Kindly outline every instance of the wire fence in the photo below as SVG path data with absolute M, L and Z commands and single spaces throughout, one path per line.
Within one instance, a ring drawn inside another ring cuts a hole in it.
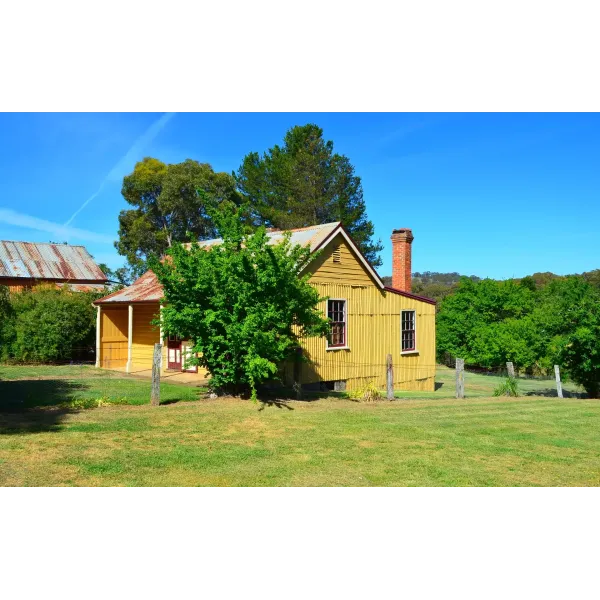
M 338 357 L 334 356 L 302 361 L 300 370 L 294 372 L 294 361 L 285 364 L 281 373 L 284 385 L 290 386 L 297 382 L 309 391 L 312 385 L 322 391 L 341 391 L 355 389 L 371 383 L 383 391 L 391 392 L 396 397 L 460 398 L 500 396 L 532 396 L 585 397 L 583 390 L 572 382 L 561 380 L 560 372 L 528 372 L 517 365 L 489 368 L 467 365 L 463 367 L 461 391 L 456 360 L 453 367 L 437 364 L 430 361 L 423 363 L 405 361 L 402 357 L 391 365 L 386 360 L 376 361 L 353 360 L 348 355 Z M 109 379 L 133 377 L 146 379 L 149 387 L 151 382 L 153 349 L 126 348 L 122 356 L 106 359 L 104 345 L 100 363 L 102 373 L 92 369 L 83 369 L 79 372 L 71 370 L 68 375 L 76 379 L 97 377 Z M 201 367 L 195 373 L 181 355 L 175 367 L 169 370 L 168 348 L 163 346 L 160 373 L 160 381 L 204 385 L 208 384 L 209 376 Z M 97 364 L 95 348 L 90 346 L 79 346 L 71 349 L 71 354 L 49 364 L 57 366 L 93 367 Z M 514 371 L 515 388 L 511 389 L 506 388 L 511 369 Z M 30 373 L 34 373 L 36 364 L 40 366 L 47 364 L 40 361 L 32 365 Z M 107 388 L 104 392 L 110 396 L 111 390 Z M 121 346 L 111 348 L 123 350 Z

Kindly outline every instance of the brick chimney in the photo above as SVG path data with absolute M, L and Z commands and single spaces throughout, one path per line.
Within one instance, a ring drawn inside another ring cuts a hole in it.
M 411 292 L 411 285 L 412 281 L 411 272 L 411 245 L 414 238 L 411 229 L 405 228 L 393 230 L 391 238 L 392 242 L 392 287 L 402 291 Z

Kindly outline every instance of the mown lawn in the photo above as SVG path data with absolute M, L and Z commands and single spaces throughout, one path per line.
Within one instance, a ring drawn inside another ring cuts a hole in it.
M 471 397 L 460 401 L 440 397 L 365 404 L 337 398 L 303 402 L 259 404 L 229 398 L 170 403 L 159 407 L 118 405 L 77 411 L 64 406 L 37 411 L 0 411 L 0 485 L 56 485 L 195 486 L 200 485 L 225 486 L 391 486 L 595 486 L 600 484 L 600 401 L 528 396 L 516 399 Z M 87 389 L 72 393 L 97 393 L 94 387 L 101 379 L 145 403 L 150 382 L 123 378 L 117 382 L 90 372 Z M 174 400 L 188 399 L 187 394 L 199 394 L 199 389 L 164 383 L 163 399 L 171 393 Z M 6 389 L 19 381 L 1 382 L 0 399 L 4 406 Z M 0 368 L 0 379 L 7 376 Z
M 401 391 L 394 393 L 397 398 L 455 398 L 456 379 L 455 370 L 438 365 L 436 372 L 436 392 L 423 392 Z M 491 375 L 465 372 L 465 396 L 471 398 L 491 397 L 496 387 L 503 381 L 502 377 Z M 518 378 L 521 396 L 540 396 L 557 397 L 556 386 L 554 379 L 536 379 Z M 584 390 L 571 382 L 563 382 L 563 391 L 565 396 L 575 396 L 584 395 Z
M 127 376 L 122 373 L 85 366 L 2 366 L 0 368 L 0 410 L 13 412 L 22 409 L 46 407 L 78 408 L 103 403 L 136 405 L 149 404 L 151 380 Z M 161 402 L 165 403 L 196 400 L 203 389 L 191 386 L 174 384 L 163 381 L 161 385 Z

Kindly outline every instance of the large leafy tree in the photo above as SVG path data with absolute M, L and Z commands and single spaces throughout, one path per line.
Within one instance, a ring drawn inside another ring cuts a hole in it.
M 228 210 L 212 212 L 218 231 L 223 241 L 209 249 L 193 244 L 189 249 L 180 244 L 174 244 L 167 253 L 167 260 L 152 259 L 151 265 L 164 289 L 165 307 L 162 312 L 162 321 L 165 331 L 194 341 L 193 351 L 199 353 L 198 363 L 210 371 L 212 388 L 236 393 L 247 387 L 255 399 L 257 386 L 266 380 L 276 378 L 280 364 L 294 355 L 301 336 L 325 336 L 330 326 L 318 307 L 320 300 L 318 292 L 308 282 L 308 276 L 301 276 L 301 269 L 310 259 L 310 251 L 298 245 L 293 246 L 288 235 L 281 244 L 269 245 L 265 227 L 259 227 L 253 234 L 247 234 L 243 219 L 237 209 L 228 204 Z
M 563 368 L 572 380 L 584 387 L 589 396 L 593 398 L 600 396 L 600 291 L 582 277 L 570 276 L 560 280 L 553 281 L 544 291 L 544 296 L 538 312 L 538 326 L 545 331 L 550 341 L 548 353 Z
M 437 319 L 437 345 L 439 358 L 443 359 L 447 356 L 456 357 L 464 357 L 468 364 L 490 367 L 497 367 L 507 360 L 511 360 L 523 367 L 532 367 L 531 356 L 524 351 L 528 345 L 532 344 L 532 328 L 516 322 L 532 314 L 535 304 L 534 292 L 526 285 L 522 285 L 511 280 L 501 282 L 488 279 L 476 282 L 467 277 L 463 277 L 454 293 L 442 301 Z M 518 333 L 523 339 L 509 345 L 505 342 Z
M 147 259 L 150 254 L 162 254 L 175 242 L 186 242 L 213 237 L 215 233 L 214 223 L 207 213 L 207 205 L 224 201 L 237 201 L 238 195 L 235 188 L 235 180 L 231 174 L 215 172 L 210 165 L 189 159 L 177 164 L 166 164 L 157 159 L 147 157 L 135 165 L 133 172 L 123 179 L 122 195 L 132 208 L 121 211 L 119 218 L 119 240 L 114 244 L 119 253 L 126 257 L 134 275 L 140 275 L 146 268 Z
M 381 241 L 373 241 L 374 226 L 367 216 L 361 181 L 347 157 L 334 152 L 333 141 L 324 141 L 322 129 L 314 124 L 292 127 L 286 134 L 281 146 L 277 145 L 267 150 L 262 156 L 255 152 L 249 153 L 244 159 L 236 175 L 239 189 L 251 205 L 254 217 L 257 223 L 282 229 L 297 228 L 341 220 L 368 260 L 375 266 L 382 264 L 378 254 L 382 249 Z

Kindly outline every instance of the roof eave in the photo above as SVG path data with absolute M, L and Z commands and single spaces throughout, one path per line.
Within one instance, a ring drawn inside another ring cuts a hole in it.
M 409 298 L 424 302 L 429 304 L 436 305 L 437 301 L 433 299 L 421 296 L 401 290 L 388 286 L 384 286 L 384 290 L 393 293 Z

